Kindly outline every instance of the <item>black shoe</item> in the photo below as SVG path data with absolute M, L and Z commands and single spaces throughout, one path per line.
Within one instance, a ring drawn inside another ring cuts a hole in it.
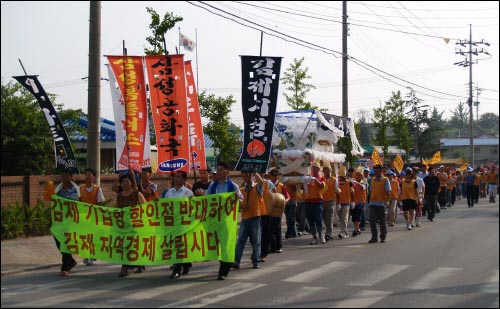
M 371 239 L 367 242 L 370 243 L 375 243 L 379 241 L 375 239 Z
M 260 267 L 259 264 L 253 264 L 253 268 L 256 269 L 258 269 Z
M 278 249 L 277 248 L 276 253 L 281 253 L 284 251 L 282 249 Z
M 380 243 L 381 241 L 381 243 L 385 243 L 385 239 L 381 239 Z
M 68 271 L 68 272 L 77 265 L 77 263 L 74 259 L 71 264 L 69 266 L 66 271 Z
M 330 236 L 326 235 L 325 237 L 325 241 L 327 241 L 327 242 L 331 240 L 333 238 Z
M 225 276 L 221 275 L 218 275 L 217 281 L 218 280 L 225 280 Z
M 136 273 L 143 273 L 141 272 L 145 271 L 145 266 L 139 266 L 135 272 Z
M 175 279 L 180 277 L 180 273 L 176 272 L 173 272 L 171 276 L 170 277 L 171 279 Z
M 232 264 L 234 265 L 231 265 L 231 268 L 235 270 L 239 270 L 240 268 L 240 266 L 236 264 Z
M 190 269 L 190 267 L 185 267 L 187 268 L 183 268 L 182 274 L 185 275 L 187 275 L 189 273 Z

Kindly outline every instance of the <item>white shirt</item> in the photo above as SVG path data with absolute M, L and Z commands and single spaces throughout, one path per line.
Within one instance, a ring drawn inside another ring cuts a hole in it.
M 162 195 L 162 198 L 166 198 L 185 197 L 190 197 L 194 196 L 193 192 L 184 186 L 183 186 L 178 190 L 174 187 L 164 191 Z

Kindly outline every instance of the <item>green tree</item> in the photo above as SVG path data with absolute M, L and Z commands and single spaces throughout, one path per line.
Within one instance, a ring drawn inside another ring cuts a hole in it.
M 481 116 L 479 120 L 479 126 L 484 129 L 488 130 L 494 134 L 498 134 L 499 132 L 499 115 L 492 113 L 486 113 L 482 115 Z
M 286 92 L 282 93 L 286 96 L 287 104 L 294 110 L 303 110 L 318 109 L 318 107 L 311 104 L 310 102 L 306 101 L 306 96 L 309 91 L 316 88 L 314 85 L 307 83 L 307 80 L 312 77 L 308 75 L 308 68 L 303 68 L 304 56 L 298 61 L 295 57 L 293 61 L 284 73 L 281 79 L 283 85 L 288 85 L 285 89 L 292 93 L 289 96 Z
M 208 135 L 214 142 L 214 147 L 219 150 L 218 158 L 226 162 L 235 163 L 239 156 L 238 152 L 240 148 L 238 141 L 240 135 L 239 128 L 230 122 L 231 106 L 236 102 L 231 95 L 226 98 L 220 97 L 216 97 L 212 94 L 207 94 L 204 90 L 199 96 L 200 114 L 210 120 L 208 124 L 204 126 L 204 133 Z
M 423 100 L 417 97 L 415 92 L 412 88 L 408 87 L 410 91 L 406 96 L 409 109 L 408 109 L 406 114 L 409 119 L 409 132 L 411 137 L 416 143 L 416 152 L 418 153 L 419 161 L 420 163 L 423 155 L 422 152 L 422 144 L 424 140 L 422 138 L 422 134 L 426 125 L 429 121 L 429 105 L 421 105 Z
M 458 131 L 457 134 L 459 138 L 463 134 L 463 132 L 468 130 L 468 117 L 469 113 L 466 107 L 466 103 L 460 102 L 457 106 L 452 112 L 452 114 L 451 118 L 448 123 L 451 130 Z
M 9 176 L 38 175 L 50 173 L 55 169 L 54 148 L 54 141 L 48 125 L 38 103 L 33 96 L 18 83 L 8 82 L 10 83 L 1 85 L 1 134 L 2 146 L 1 157 L 2 161 L 1 166 L 1 175 Z M 78 118 L 82 114 L 81 110 L 72 110 L 62 111 L 62 104 L 55 103 L 55 96 L 49 94 L 51 101 L 58 112 L 60 118 L 63 123 L 70 123 L 70 126 L 64 126 L 69 137 L 78 126 Z
M 372 144 L 371 139 L 370 127 L 368 123 L 369 119 L 369 112 L 364 110 L 360 110 L 358 113 L 358 120 L 355 126 L 359 126 L 359 132 L 357 127 L 356 129 L 356 133 L 359 140 L 359 143 L 363 146 L 370 145 Z
M 388 157 L 388 146 L 391 144 L 392 140 L 388 135 L 388 132 L 390 125 L 389 111 L 386 106 L 374 109 L 374 125 L 376 129 L 376 133 L 375 140 L 378 146 L 382 146 L 384 158 L 384 162 Z
M 176 23 L 183 20 L 183 18 L 178 16 L 173 15 L 173 13 L 166 13 L 161 21 L 159 14 L 150 7 L 145 8 L 151 15 L 152 20 L 149 26 L 153 33 L 153 35 L 146 38 L 148 43 L 153 46 L 153 49 L 145 48 L 145 55 L 162 55 L 169 54 L 168 50 L 166 50 L 166 45 L 164 49 L 165 35 L 168 31 L 174 27 Z
M 423 156 L 428 157 L 432 156 L 437 150 L 440 150 L 440 139 L 444 131 L 443 126 L 444 121 L 442 117 L 444 112 L 439 112 L 435 106 L 432 111 L 426 127 L 422 134 L 422 140 L 425 141 L 422 145 L 422 152 Z
M 386 109 L 392 111 L 389 115 L 389 124 L 392 129 L 394 133 L 396 145 L 401 149 L 405 150 L 407 154 L 409 154 L 412 145 L 412 141 L 410 137 L 408 119 L 406 116 L 405 111 L 407 107 L 407 101 L 403 100 L 400 91 L 395 92 L 397 93 L 392 92 L 392 96 L 386 103 Z M 409 155 L 407 155 L 406 160 L 408 164 Z

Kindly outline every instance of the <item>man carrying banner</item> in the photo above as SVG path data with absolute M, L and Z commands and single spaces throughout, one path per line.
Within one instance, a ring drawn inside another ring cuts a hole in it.
M 185 185 L 187 178 L 187 173 L 183 171 L 177 171 L 174 176 L 174 186 L 163 193 L 162 198 L 188 197 L 189 198 L 194 196 L 193 192 L 185 187 Z M 173 270 L 172 275 L 169 277 L 173 279 L 179 278 L 181 273 L 182 268 L 182 274 L 188 274 L 191 267 L 192 267 L 192 263 L 178 263 L 173 265 Z
M 66 170 L 61 173 L 61 183 L 57 186 L 55 190 L 55 194 L 61 197 L 69 199 L 78 201 L 80 198 L 80 191 L 78 185 L 72 181 L 72 171 Z M 68 276 L 70 271 L 73 267 L 77 265 L 76 261 L 70 253 L 61 252 L 62 256 L 62 264 L 61 269 L 60 276 Z M 56 242 L 57 249 L 60 249 L 60 243 L 55 236 L 54 238 Z
M 244 186 L 239 189 L 244 191 L 244 196 L 241 205 L 241 220 L 236 247 L 235 263 L 231 265 L 233 269 L 239 269 L 242 256 L 247 239 L 250 238 L 250 242 L 252 245 L 252 253 L 251 257 L 254 270 L 255 269 L 259 268 L 261 249 L 261 215 L 266 214 L 266 208 L 264 202 L 264 182 L 261 176 L 257 173 L 252 173 L 252 171 L 245 169 L 241 171 L 244 182 Z M 254 177 L 256 181 L 251 178 Z
M 85 184 L 82 184 L 79 189 L 80 191 L 80 201 L 90 204 L 95 205 L 104 205 L 105 199 L 102 190 L 97 184 L 94 184 L 94 179 L 96 174 L 95 170 L 91 168 L 87 168 L 85 171 Z M 94 265 L 96 260 L 91 258 L 84 258 L 82 262 L 88 266 Z
M 237 184 L 235 183 L 227 176 L 229 171 L 229 165 L 223 161 L 219 161 L 217 165 L 216 173 L 216 177 L 212 183 L 209 186 L 206 192 L 206 195 L 228 192 L 235 192 L 240 200 L 241 201 L 243 200 L 243 196 Z M 225 280 L 225 278 L 228 274 L 233 263 L 232 262 L 220 261 L 220 266 L 218 274 L 218 280 Z

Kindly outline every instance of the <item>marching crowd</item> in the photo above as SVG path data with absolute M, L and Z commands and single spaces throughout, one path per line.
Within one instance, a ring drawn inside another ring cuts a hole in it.
M 116 207 L 121 208 L 136 205 L 159 198 L 188 197 L 227 192 L 235 192 L 240 200 L 241 221 L 239 225 L 234 263 L 221 261 L 217 279 L 224 280 L 231 270 L 239 270 L 245 245 L 249 238 L 252 248 L 251 260 L 254 268 L 259 268 L 261 263 L 266 261 L 268 253 L 283 253 L 282 232 L 281 228 L 283 213 L 286 221 L 285 240 L 309 234 L 313 237 L 309 245 L 323 244 L 334 239 L 335 229 L 339 240 L 360 235 L 369 223 L 371 235 L 369 243 L 386 242 L 388 227 L 394 227 L 398 213 L 402 213 L 408 230 L 421 226 L 424 215 L 431 223 L 435 218 L 435 214 L 454 205 L 456 200 L 466 198 L 469 209 L 478 203 L 480 197 L 488 196 L 490 204 L 496 202 L 499 180 L 498 166 L 474 169 L 469 166 L 463 173 L 453 168 L 426 166 L 407 168 L 399 173 L 387 166 L 377 165 L 370 169 L 366 167 L 348 168 L 341 166 L 334 172 L 329 162 L 314 162 L 309 176 L 298 177 L 281 175 L 278 169 L 274 168 L 264 175 L 247 170 L 241 170 L 243 183 L 237 184 L 228 176 L 229 166 L 224 162 L 218 162 L 216 171 L 206 170 L 199 171 L 200 180 L 193 184 L 187 183 L 187 174 L 181 170 L 173 175 L 172 186 L 159 194 L 158 186 L 151 181 L 151 173 L 145 169 L 137 180 L 133 171 L 122 173 L 113 185 L 112 190 L 118 194 Z M 61 183 L 55 188 L 55 193 L 59 196 L 101 206 L 105 201 L 101 188 L 94 183 L 95 171 L 89 168 L 85 172 L 85 184 L 78 186 L 73 182 L 71 173 L 62 172 Z M 77 263 L 70 253 L 62 253 L 61 276 L 66 276 Z M 174 279 L 189 273 L 192 263 L 180 263 L 171 266 L 172 273 L 170 278 Z M 132 268 L 137 274 L 145 270 L 144 266 L 123 265 L 118 277 L 125 277 Z M 95 260 L 85 258 L 84 264 L 93 265 Z M 349 219 L 353 224 L 352 234 L 348 229 Z M 61 244 L 56 240 L 58 249 Z

